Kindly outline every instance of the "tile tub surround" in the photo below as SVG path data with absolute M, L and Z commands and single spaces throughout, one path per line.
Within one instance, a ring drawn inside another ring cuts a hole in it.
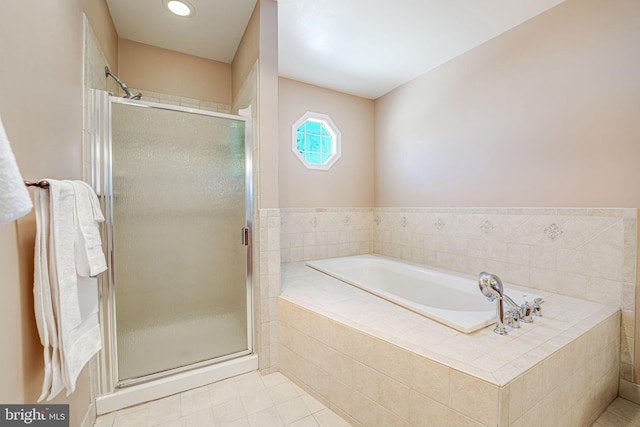
M 376 208 L 374 212 L 374 252 L 384 255 L 474 275 L 483 270 L 494 272 L 507 282 L 620 307 L 629 311 L 634 311 L 637 255 L 637 209 L 522 208 Z
M 282 209 L 281 256 L 283 263 L 365 253 L 366 245 L 370 244 L 375 253 L 463 273 L 476 275 L 483 270 L 498 274 L 503 281 L 559 294 L 620 307 L 622 311 L 620 378 L 629 399 L 632 394 L 640 396 L 640 388 L 633 389 L 634 367 L 635 303 L 638 237 L 638 209 L 600 208 L 388 208 L 381 207 L 372 209 L 332 208 Z M 354 241 L 336 250 L 334 244 L 336 237 L 347 239 L 345 219 L 349 216 L 351 228 L 354 224 L 352 211 L 361 216 L 358 232 L 353 234 Z M 371 228 L 370 240 L 366 240 L 368 224 Z
M 638 209 L 520 208 L 375 208 L 374 213 L 374 252 L 380 254 L 459 272 L 475 275 L 484 270 L 497 274 L 506 282 L 619 307 L 622 309 L 621 348 L 621 380 L 628 382 L 637 381 L 633 376 L 634 359 L 635 303 L 638 237 Z
M 281 230 L 280 235 L 281 245 L 281 259 L 283 263 L 352 255 L 367 254 L 373 252 L 373 208 L 286 208 L 281 210 Z
M 365 426 L 404 425 L 455 426 L 461 425 L 501 426 L 539 425 L 569 426 L 590 425 L 617 395 L 619 364 L 620 317 L 618 308 L 555 294 L 545 294 L 544 316 L 518 329 L 510 329 L 508 336 L 497 336 L 490 326 L 473 334 L 465 335 L 306 267 L 301 262 L 282 265 L 283 289 L 279 302 L 280 370 L 352 424 Z

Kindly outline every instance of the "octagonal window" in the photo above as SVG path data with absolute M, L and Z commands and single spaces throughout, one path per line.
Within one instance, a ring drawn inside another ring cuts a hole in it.
M 339 131 L 328 115 L 317 113 L 307 112 L 293 125 L 292 130 L 293 141 L 292 150 L 308 169 L 328 170 L 341 156 L 341 136 Z

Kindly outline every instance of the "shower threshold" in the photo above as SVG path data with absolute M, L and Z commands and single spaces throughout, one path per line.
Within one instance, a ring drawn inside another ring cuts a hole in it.
M 96 409 L 98 416 L 110 412 L 168 396 L 252 371 L 258 370 L 258 357 L 254 353 L 245 356 L 203 367 L 194 369 L 140 384 L 118 389 L 111 393 L 96 398 Z

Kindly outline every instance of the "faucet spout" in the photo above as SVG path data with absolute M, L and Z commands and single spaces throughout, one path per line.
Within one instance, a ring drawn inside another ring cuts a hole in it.
M 504 289 L 501 280 L 497 275 L 485 272 L 481 272 L 479 276 L 479 287 L 484 296 L 490 301 L 496 301 L 496 327 L 494 328 L 494 332 L 500 335 L 506 335 L 507 333 L 505 325 L 504 304 Z

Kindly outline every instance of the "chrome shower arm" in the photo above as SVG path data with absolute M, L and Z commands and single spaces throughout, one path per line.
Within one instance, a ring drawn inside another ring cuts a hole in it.
M 131 99 L 135 99 L 137 100 L 141 98 L 141 93 L 133 92 L 132 92 L 126 84 L 114 74 L 112 73 L 108 67 L 109 66 L 105 66 L 105 76 L 108 77 L 110 76 L 116 81 L 126 94 L 125 98 Z

